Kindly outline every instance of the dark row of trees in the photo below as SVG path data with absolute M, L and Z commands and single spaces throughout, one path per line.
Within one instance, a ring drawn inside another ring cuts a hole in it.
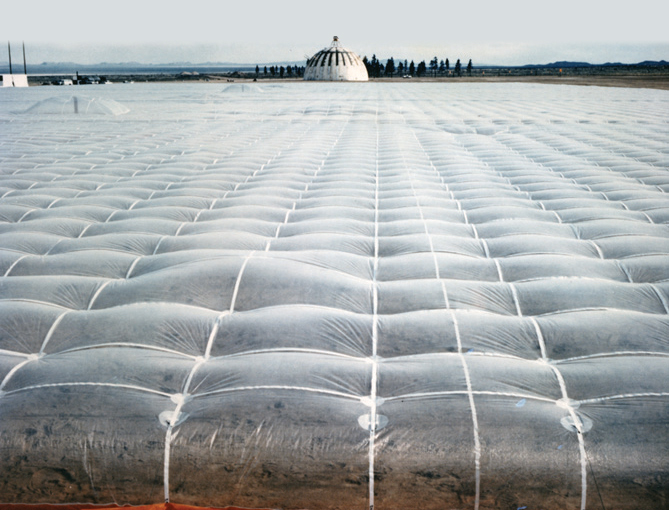
M 385 65 L 380 62 L 374 53 L 370 61 L 366 56 L 362 59 L 367 69 L 369 77 L 376 78 L 384 76 L 391 77 L 395 75 L 402 76 L 415 76 L 420 77 L 428 75 L 428 70 L 431 76 L 461 76 L 462 74 L 460 59 L 457 60 L 452 71 L 451 71 L 449 59 L 440 60 L 435 56 L 428 64 L 423 60 L 416 65 L 413 60 L 409 63 L 407 60 L 396 62 L 393 57 L 389 58 Z M 265 66 L 262 70 L 256 64 L 255 73 L 256 78 L 260 77 L 261 71 L 265 78 L 270 77 L 274 78 L 277 77 L 284 78 L 303 77 L 305 70 L 305 66 Z M 466 71 L 470 76 L 473 69 L 472 60 L 470 59 L 466 67 Z
M 273 78 L 277 76 L 277 75 L 281 78 L 288 77 L 286 78 L 299 77 L 303 77 L 305 69 L 305 66 L 269 66 L 271 67 L 264 66 L 263 73 L 264 77 L 268 77 L 270 76 Z M 256 65 L 255 71 L 256 79 L 260 76 L 261 71 L 258 65 Z
M 445 75 L 449 75 L 462 76 L 462 66 L 459 58 L 456 62 L 452 73 L 450 69 L 450 63 L 448 58 L 440 61 L 436 56 L 429 62 L 429 67 L 424 60 L 420 62 L 416 65 L 413 60 L 409 64 L 408 60 L 400 61 L 396 64 L 393 57 L 389 58 L 385 65 L 380 62 L 374 53 L 370 61 L 365 55 L 362 60 L 366 67 L 370 77 L 379 77 L 386 76 L 391 77 L 396 74 L 400 76 L 416 76 L 421 77 L 427 75 L 429 69 L 430 74 L 434 76 Z M 470 76 L 473 68 L 472 60 L 470 59 L 466 67 L 466 71 Z

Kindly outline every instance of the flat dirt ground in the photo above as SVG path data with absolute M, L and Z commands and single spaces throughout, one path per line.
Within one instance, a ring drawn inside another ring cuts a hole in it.
M 639 76 L 605 76 L 583 77 L 578 76 L 568 77 L 544 77 L 526 77 L 504 78 L 500 77 L 478 78 L 478 82 L 489 82 L 504 81 L 536 83 L 576 85 L 583 86 L 599 86 L 614 87 L 637 88 L 648 88 L 669 90 L 669 76 L 655 76 L 651 77 Z M 473 81 L 475 79 L 467 79 Z
M 587 86 L 617 87 L 632 88 L 645 88 L 669 90 L 669 75 L 659 74 L 657 75 L 601 75 L 589 76 L 585 75 L 575 76 L 500 76 L 478 76 L 454 78 L 433 78 L 429 77 L 408 79 L 404 80 L 396 78 L 383 78 L 371 80 L 382 82 L 397 82 L 401 81 L 420 82 L 457 82 L 486 83 L 529 83 L 552 84 Z

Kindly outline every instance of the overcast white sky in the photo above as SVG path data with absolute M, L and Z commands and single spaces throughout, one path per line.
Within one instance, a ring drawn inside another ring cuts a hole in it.
M 343 45 L 361 55 L 429 61 L 432 57 L 469 60 L 482 64 L 515 65 L 571 60 L 595 63 L 669 59 L 669 0 L 550 0 L 461 0 L 457 2 L 438 0 L 373 1 L 237 0 L 184 0 L 180 2 L 145 0 L 17 0 L 0 5 L 0 37 L 11 41 L 19 58 L 21 41 L 25 41 L 29 65 L 48 61 L 72 61 L 83 63 L 138 61 L 144 63 L 166 63 L 175 61 L 257 63 L 281 61 L 298 61 L 328 45 L 333 35 L 338 35 Z M 7 60 L 6 49 L 0 52 L 0 63 Z

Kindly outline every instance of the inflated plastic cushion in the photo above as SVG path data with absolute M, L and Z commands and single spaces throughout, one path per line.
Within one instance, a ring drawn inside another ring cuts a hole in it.
M 479 509 L 661 509 L 669 502 L 669 97 L 668 91 L 511 84 L 284 84 L 240 88 L 214 84 L 147 84 L 10 90 L 0 93 L 0 503 L 150 503 L 164 500 L 195 505 L 328 509 Z

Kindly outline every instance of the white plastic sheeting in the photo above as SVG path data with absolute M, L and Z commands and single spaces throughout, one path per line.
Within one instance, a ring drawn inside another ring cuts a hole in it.
M 664 508 L 669 500 L 669 122 L 668 92 L 542 85 L 404 84 L 264 86 L 262 94 L 231 94 L 215 84 L 106 86 L 93 104 L 113 104 L 119 115 L 83 116 L 39 110 L 55 89 L 28 89 L 0 97 L 0 448 L 2 502 L 156 502 L 322 509 L 329 508 Z
M 29 108 L 26 112 L 36 114 L 57 114 L 61 115 L 65 114 L 108 115 L 119 115 L 129 112 L 128 108 L 120 104 L 113 100 L 79 95 L 74 94 L 72 95 L 60 95 L 45 99 L 38 102 Z

